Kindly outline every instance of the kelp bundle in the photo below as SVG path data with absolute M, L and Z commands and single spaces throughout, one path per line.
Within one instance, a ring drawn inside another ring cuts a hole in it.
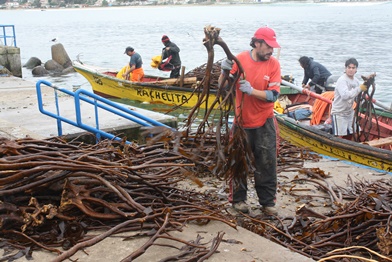
M 359 142 L 363 142 L 371 140 L 370 133 L 373 127 L 373 124 L 376 125 L 376 129 L 378 133 L 378 138 L 380 138 L 380 130 L 374 105 L 373 104 L 373 96 L 376 90 L 375 85 L 375 78 L 376 74 L 375 73 L 368 76 L 360 76 L 363 80 L 363 84 L 367 87 L 366 91 L 360 93 L 355 99 L 355 106 L 354 123 L 355 121 L 354 137 L 355 141 Z
M 214 155 L 214 161 L 212 161 L 209 168 L 211 172 L 221 179 L 229 180 L 233 178 L 237 179 L 241 176 L 245 176 L 252 168 L 252 154 L 246 142 L 246 133 L 240 125 L 233 129 L 231 123 L 231 115 L 236 123 L 242 123 L 241 116 L 232 116 L 234 111 L 235 103 L 235 85 L 238 80 L 244 73 L 241 65 L 237 58 L 232 54 L 226 44 L 219 35 L 220 29 L 212 26 L 208 26 L 204 28 L 205 35 L 203 43 L 207 50 L 208 54 L 208 60 L 205 71 L 205 75 L 196 88 L 198 95 L 198 102 L 191 110 L 188 116 L 183 132 L 183 136 L 188 142 L 190 137 L 194 140 L 195 147 L 202 147 L 204 143 L 212 141 L 216 142 L 216 150 L 209 153 Z M 216 87 L 216 76 L 212 73 L 216 73 L 214 61 L 214 45 L 222 47 L 228 59 L 236 62 L 239 68 L 239 72 L 236 79 L 229 79 L 229 72 L 224 72 L 224 78 L 221 84 Z M 212 89 L 216 94 L 214 101 L 209 95 Z M 197 118 L 201 120 L 195 131 L 194 123 Z

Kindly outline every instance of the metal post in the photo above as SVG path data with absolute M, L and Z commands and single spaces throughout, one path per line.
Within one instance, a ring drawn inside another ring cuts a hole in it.
M 5 26 L 2 26 L 3 30 L 4 45 L 4 46 L 8 46 L 7 45 L 6 35 Z
M 12 25 L 13 35 L 14 43 L 14 47 L 17 47 L 16 42 L 16 38 L 15 29 L 14 25 Z

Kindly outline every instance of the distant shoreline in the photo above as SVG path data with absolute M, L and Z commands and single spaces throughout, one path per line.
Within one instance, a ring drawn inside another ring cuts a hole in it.
M 323 1 L 318 0 L 310 1 L 305 0 L 303 1 L 279 1 L 263 2 L 243 3 L 227 2 L 219 3 L 181 4 L 176 4 L 144 5 L 108 6 L 103 7 L 103 6 L 71 7 L 37 8 L 1 8 L 0 6 L 0 11 L 19 11 L 23 10 L 28 11 L 39 11 L 62 10 L 83 10 L 106 9 L 111 9 L 134 8 L 140 8 L 163 7 L 184 7 L 207 6 L 235 6 L 242 5 L 240 6 L 253 5 L 262 5 L 285 4 L 307 4 L 324 4 L 342 6 L 368 5 L 388 3 L 392 1 L 392 0 L 386 0 L 364 1 Z
M 263 5 L 277 3 L 284 3 L 282 2 L 265 2 L 263 3 L 222 3 L 200 4 L 176 4 L 144 5 L 135 5 L 113 6 L 98 6 L 76 7 L 64 7 L 42 8 L 14 8 L 0 9 L 0 11 L 4 10 L 11 11 L 17 10 L 38 11 L 62 10 L 80 10 L 103 9 L 111 9 L 134 8 L 140 8 L 163 7 L 184 7 L 207 6 L 224 6 L 247 5 Z M 298 3 L 306 3 L 306 1 L 298 1 Z M 289 3 L 291 1 L 285 1 L 285 3 Z

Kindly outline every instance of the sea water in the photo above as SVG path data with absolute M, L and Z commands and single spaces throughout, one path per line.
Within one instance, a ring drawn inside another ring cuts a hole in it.
M 336 3 L 303 3 L 279 2 L 281 3 L 241 5 L 210 5 L 206 6 L 190 5 L 108 8 L 96 8 L 29 10 L 0 10 L 0 24 L 11 24 L 15 26 L 17 47 L 20 47 L 22 64 L 26 63 L 30 57 L 39 57 L 44 63 L 51 58 L 52 39 L 57 38 L 64 46 L 70 58 L 74 61 L 78 56 L 83 63 L 120 70 L 130 59 L 124 53 L 125 47 L 131 46 L 143 57 L 145 73 L 166 76 L 169 74 L 150 67 L 151 58 L 161 53 L 162 48 L 161 37 L 165 34 L 180 47 L 182 64 L 186 68 L 186 72 L 207 62 L 207 50 L 203 44 L 204 27 L 210 25 L 221 29 L 220 35 L 233 54 L 250 49 L 249 43 L 252 36 L 259 27 L 267 25 L 275 30 L 281 49 L 276 49 L 274 54 L 280 61 L 283 75 L 291 75 L 298 86 L 302 83 L 303 71 L 298 62 L 300 56 L 310 56 L 327 67 L 335 75 L 341 75 L 344 71 L 344 62 L 352 56 L 359 60 L 358 77 L 376 72 L 376 92 L 374 96 L 379 102 L 390 105 L 392 101 L 392 58 L 391 49 L 392 2 Z M 86 79 L 76 72 L 65 76 L 36 78 L 31 75 L 31 70 L 23 69 L 23 78 L 34 81 L 46 79 L 62 87 L 73 87 L 91 88 Z M 216 45 L 214 49 L 214 62 L 226 56 L 222 48 Z

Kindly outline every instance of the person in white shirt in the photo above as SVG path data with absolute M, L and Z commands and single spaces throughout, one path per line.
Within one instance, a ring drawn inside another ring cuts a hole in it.
M 358 61 L 354 58 L 349 58 L 345 63 L 345 73 L 337 80 L 336 87 L 334 93 L 334 99 L 332 105 L 331 113 L 332 123 L 332 130 L 334 135 L 340 137 L 350 139 L 352 134 L 355 127 L 355 123 L 353 123 L 354 115 L 354 111 L 353 106 L 355 98 L 360 92 L 368 90 L 366 85 L 360 85 L 359 80 L 354 76 L 357 72 L 358 65 Z

